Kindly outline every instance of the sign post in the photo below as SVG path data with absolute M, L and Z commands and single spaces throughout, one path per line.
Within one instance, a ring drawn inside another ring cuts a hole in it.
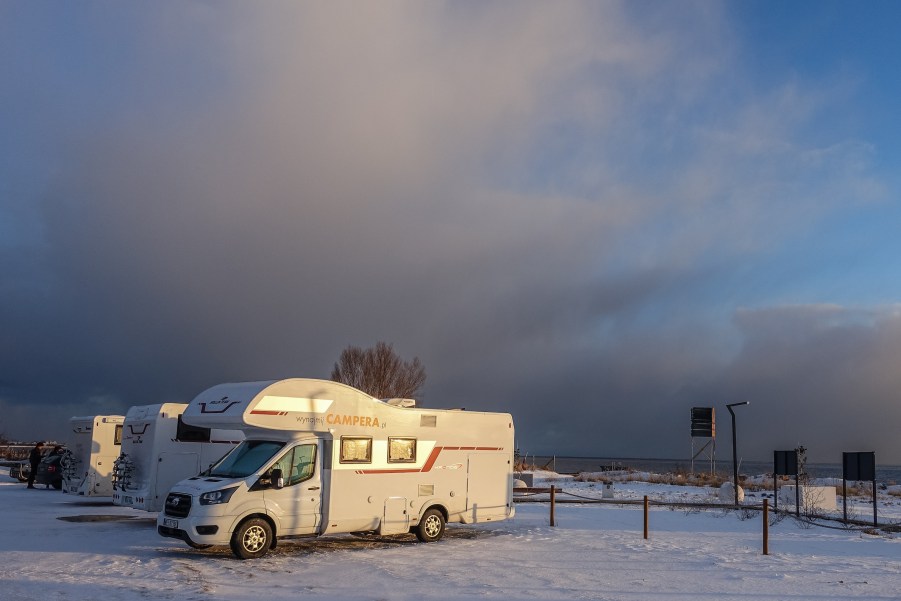
M 711 407 L 693 407 L 691 410 L 691 442 L 692 446 L 691 465 L 691 472 L 694 473 L 694 460 L 707 450 L 707 457 L 710 463 L 710 470 L 711 476 L 715 471 L 715 458 L 716 450 L 715 427 L 715 410 Z M 695 449 L 696 439 L 707 439 L 706 441 L 696 453 Z
M 843 485 L 842 489 L 843 499 L 843 515 L 845 523 L 848 519 L 847 512 L 847 481 L 872 481 L 873 517 L 873 527 L 878 526 L 877 511 L 876 486 L 875 465 L 875 452 L 843 452 Z
M 774 451 L 774 468 L 773 472 L 774 490 L 774 512 L 778 510 L 778 476 L 785 475 L 789 476 L 794 474 L 795 478 L 796 502 L 796 515 L 800 516 L 800 493 L 798 459 L 798 449 L 790 451 Z

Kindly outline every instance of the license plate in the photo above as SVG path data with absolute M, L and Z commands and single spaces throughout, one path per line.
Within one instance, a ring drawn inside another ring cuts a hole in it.
M 163 522 L 165 527 L 172 528 L 174 529 L 178 527 L 178 520 L 164 518 Z
M 129 505 L 133 504 L 133 497 L 128 496 L 124 496 L 123 499 L 123 503 Z

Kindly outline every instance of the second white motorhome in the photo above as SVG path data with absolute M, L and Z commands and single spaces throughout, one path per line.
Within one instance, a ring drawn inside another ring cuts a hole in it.
M 88 496 L 112 496 L 111 474 L 114 462 L 120 453 L 122 438 L 124 416 L 118 415 L 71 417 L 70 422 L 71 432 L 68 447 L 60 460 L 63 476 L 63 491 L 67 493 Z
M 414 533 L 424 543 L 441 539 L 446 522 L 473 523 L 507 519 L 515 515 L 512 501 L 514 430 L 510 414 L 414 408 L 412 401 L 400 399 L 382 401 L 337 382 L 307 379 L 217 385 L 197 396 L 185 411 L 184 420 L 198 427 L 241 428 L 247 439 L 203 474 L 184 480 L 172 488 L 156 521 L 160 535 L 180 539 L 194 547 L 229 544 L 234 554 L 243 559 L 260 557 L 276 544 L 276 538 L 362 532 L 386 534 Z
M 121 453 L 115 462 L 112 475 L 113 500 L 114 504 L 155 512 L 161 510 L 168 491 L 176 482 L 199 473 L 221 458 L 244 438 L 243 433 L 235 430 L 224 430 L 190 426 L 182 421 L 182 414 L 188 404 L 180 403 L 164 403 L 160 404 L 131 407 L 124 418 Z

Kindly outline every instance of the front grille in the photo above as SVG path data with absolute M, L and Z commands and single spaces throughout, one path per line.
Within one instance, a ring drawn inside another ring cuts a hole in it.
M 177 493 L 170 493 L 167 497 L 165 504 L 165 515 L 178 518 L 183 518 L 188 516 L 191 506 L 191 496 Z

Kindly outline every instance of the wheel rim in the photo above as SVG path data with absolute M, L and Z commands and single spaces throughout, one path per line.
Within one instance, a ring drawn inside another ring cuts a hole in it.
M 425 527 L 424 529 L 426 534 L 429 538 L 434 538 L 440 533 L 441 529 L 441 521 L 439 517 L 434 515 L 431 515 L 426 518 Z
M 255 553 L 259 551 L 265 547 L 267 537 L 264 529 L 260 526 L 252 526 L 244 533 L 243 540 L 243 546 L 248 552 Z

